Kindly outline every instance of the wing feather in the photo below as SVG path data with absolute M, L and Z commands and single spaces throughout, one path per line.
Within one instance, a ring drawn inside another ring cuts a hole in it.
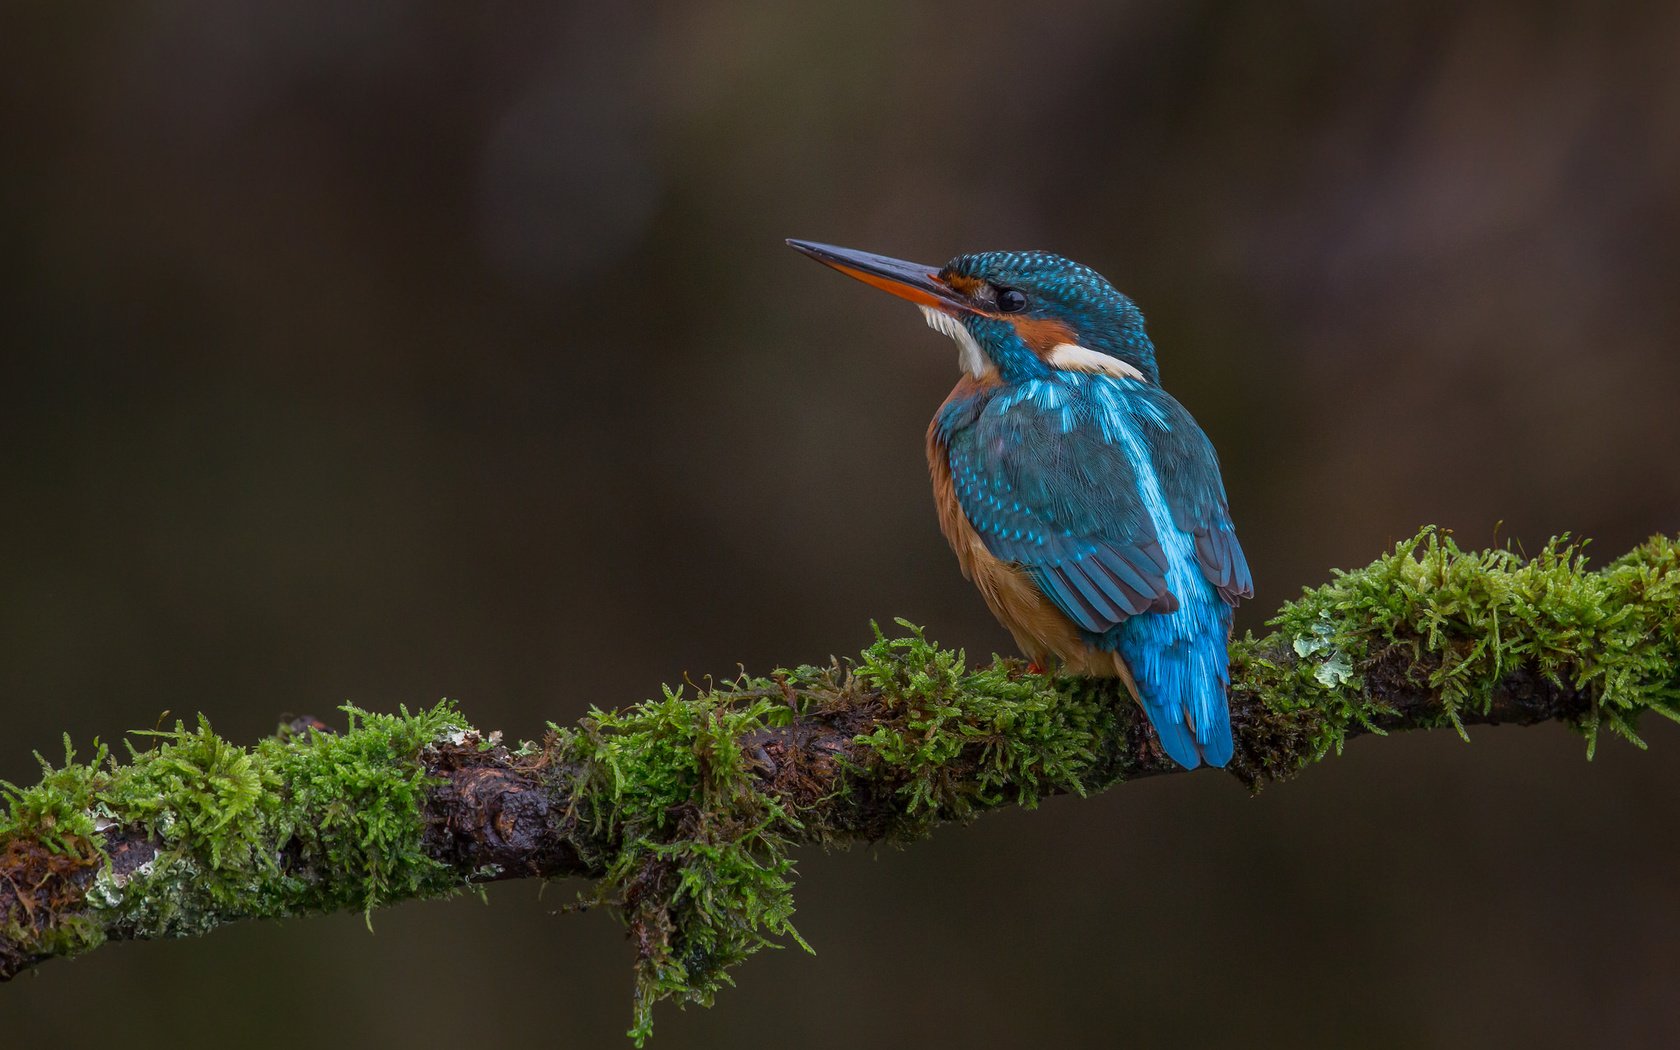
M 1246 557 L 1235 534 L 1215 450 L 1205 434 L 1181 405 L 1163 393 L 1159 396 L 1165 424 L 1157 440 L 1151 443 L 1155 469 L 1162 484 L 1176 526 L 1193 538 L 1197 565 L 1225 602 L 1232 606 L 1253 595 L 1253 578 Z
M 1047 406 L 1031 398 L 990 403 L 946 436 L 947 450 L 958 504 L 992 555 L 1027 568 L 1048 598 L 1081 629 L 1098 635 L 1145 611 L 1176 609 L 1178 603 L 1167 584 L 1167 559 L 1137 488 L 1135 474 L 1122 446 L 1106 439 L 1094 414 L 1066 395 Z

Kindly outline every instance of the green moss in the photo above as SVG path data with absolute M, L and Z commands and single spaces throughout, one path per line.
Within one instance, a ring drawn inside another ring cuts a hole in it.
M 661 699 L 620 711 L 593 710 L 576 731 L 556 730 L 555 750 L 582 771 L 575 787 L 576 813 L 593 828 L 605 872 L 592 899 L 615 907 L 631 929 L 638 953 L 635 1007 L 631 1035 L 639 1047 L 652 1030 L 652 1005 L 667 998 L 710 1005 L 719 987 L 732 982 L 725 971 L 784 936 L 807 948 L 794 929 L 789 834 L 799 826 L 780 801 L 758 790 L 741 743 L 743 736 L 788 722 L 793 712 L 785 705 L 743 690 L 706 691 L 691 699 L 669 690 Z
M 153 746 L 130 749 L 130 762 L 117 765 L 101 745 L 89 762 L 77 762 L 68 747 L 65 766 L 55 769 L 43 761 L 43 780 L 29 789 L 5 786 L 8 806 L 0 822 L 0 841 L 35 841 L 101 865 L 85 896 L 92 913 L 47 924 L 37 937 L 37 950 L 66 955 L 95 945 L 107 929 L 128 936 L 179 936 L 200 933 L 230 919 L 356 907 L 369 911 L 385 901 L 450 892 L 462 879 L 425 855 L 422 845 L 425 768 L 419 759 L 424 748 L 465 725 L 448 702 L 417 714 L 369 715 L 349 707 L 350 728 L 344 735 L 311 734 L 266 740 L 249 750 L 220 738 L 202 716 L 195 727 L 135 734 Z M 150 857 L 126 856 L 120 867 L 110 863 L 102 835 L 109 828 L 141 833 Z
M 188 730 L 178 721 L 173 731 L 149 731 L 132 735 L 158 740 L 157 746 L 143 751 L 130 746 L 131 762 L 115 769 L 96 797 L 96 814 L 129 824 L 142 823 L 172 852 L 203 854 L 205 868 L 212 872 L 253 868 L 273 869 L 274 863 L 266 849 L 272 836 L 270 830 L 284 805 L 276 790 L 284 783 L 267 755 L 232 744 L 214 733 L 207 718 L 199 716 L 196 729 Z
M 315 882 L 303 895 L 309 908 L 361 907 L 367 913 L 384 902 L 440 894 L 460 885 L 460 877 L 425 854 L 423 807 L 428 782 L 420 754 L 429 745 L 468 728 L 452 703 L 446 701 L 412 715 L 403 707 L 398 715 L 373 714 L 346 705 L 350 729 L 342 735 L 312 733 L 286 741 L 273 738 L 260 746 L 288 791 L 277 829 L 311 858 Z
M 63 765 L 56 768 L 37 751 L 35 756 L 42 770 L 42 780 L 35 785 L 24 787 L 0 780 L 0 797 L 7 803 L 0 815 L 0 842 L 11 839 L 35 841 L 55 853 L 81 855 L 95 835 L 95 820 L 90 808 L 100 780 L 99 768 L 108 760 L 108 749 L 95 740 L 93 759 L 88 762 L 79 762 L 68 735 L 63 740 L 65 756 Z
M 1464 712 L 1486 713 L 1505 678 L 1522 667 L 1561 687 L 1591 692 L 1591 711 L 1578 725 L 1593 749 L 1600 729 L 1606 727 L 1643 746 L 1634 729 L 1640 715 L 1649 710 L 1674 718 L 1680 697 L 1680 664 L 1674 626 L 1680 614 L 1680 575 L 1675 542 L 1659 536 L 1602 572 L 1589 571 L 1583 547 L 1558 538 L 1529 560 L 1510 550 L 1464 551 L 1450 537 L 1431 527 L 1364 569 L 1336 573 L 1331 582 L 1286 605 L 1270 623 L 1291 646 L 1299 661 L 1277 660 L 1276 639 L 1246 639 L 1234 647 L 1239 679 L 1276 711 L 1316 715 L 1315 754 L 1340 749 L 1351 726 L 1375 730 L 1377 720 L 1394 713 L 1371 698 L 1364 678 L 1378 662 L 1399 655 L 1420 686 L 1439 697 L 1437 724 L 1463 729 Z
M 894 830 L 899 837 L 915 838 L 938 821 L 969 818 L 974 812 L 1008 803 L 1032 807 L 1045 795 L 1056 791 L 1083 794 L 1098 769 L 1118 774 L 1113 755 L 1098 753 L 1101 743 L 1115 738 L 1118 721 L 1131 713 L 1116 703 L 1116 689 L 1097 683 L 1077 683 L 1025 672 L 1020 663 L 998 659 L 978 669 L 967 669 L 965 651 L 941 649 L 927 640 L 922 629 L 904 620 L 897 621 L 909 634 L 889 639 L 876 626 L 874 643 L 862 653 L 854 676 L 879 694 L 880 711 L 875 728 L 855 741 L 874 756 L 878 769 L 899 780 L 905 818 Z
M 95 920 L 85 915 L 62 915 L 44 931 L 36 942 L 36 950 L 44 955 L 63 958 L 72 957 L 91 950 L 103 944 L 106 939 L 103 927 Z
M 103 925 L 83 913 L 81 894 L 75 883 L 103 861 L 93 815 L 88 810 L 98 783 L 97 767 L 108 759 L 106 749 L 96 742 L 92 763 L 79 762 L 67 737 L 64 764 L 56 768 L 37 753 L 43 776 L 38 784 L 24 788 L 0 780 L 0 796 L 6 803 L 0 814 L 0 869 L 8 873 L 10 893 L 0 896 L 7 906 L 0 908 L 0 957 L 72 956 L 95 948 L 105 940 Z

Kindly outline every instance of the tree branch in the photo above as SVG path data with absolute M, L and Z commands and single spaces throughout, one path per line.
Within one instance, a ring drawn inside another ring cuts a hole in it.
M 668 997 L 709 1004 L 729 968 L 768 943 L 794 939 L 790 850 L 800 845 L 915 840 L 939 824 L 1057 794 L 1089 794 L 1126 780 L 1178 771 L 1116 683 L 1045 677 L 1003 659 L 969 670 L 962 652 L 940 649 L 907 624 L 908 635 L 878 638 L 857 660 L 739 679 L 588 717 L 516 748 L 471 728 L 452 704 L 386 716 L 353 710 L 345 733 L 302 719 L 248 750 L 223 741 L 206 723 L 138 736 L 121 763 L 99 744 L 86 762 L 71 751 L 33 787 L 4 786 L 9 806 L 0 823 L 0 978 L 107 941 L 199 934 L 228 921 L 382 905 L 500 879 L 577 876 L 595 881 L 582 904 L 610 906 L 625 920 L 637 952 L 635 1039 L 650 1032 L 652 1003 Z M 1367 567 L 1335 578 L 1281 609 L 1266 635 L 1233 642 L 1231 703 L 1237 750 L 1229 771 L 1251 787 L 1290 776 L 1358 735 L 1447 726 L 1561 721 L 1586 735 L 1589 754 L 1603 728 L 1638 742 L 1634 726 L 1647 709 L 1675 717 L 1680 693 L 1680 544 L 1659 536 L 1600 571 L 1589 571 L 1579 549 L 1556 541 L 1530 561 L 1506 551 L 1466 552 L 1430 529 Z

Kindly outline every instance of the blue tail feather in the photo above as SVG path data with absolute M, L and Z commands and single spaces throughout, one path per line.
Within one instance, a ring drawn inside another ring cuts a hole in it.
M 1166 644 L 1121 645 L 1122 653 L 1131 668 L 1145 713 L 1154 727 L 1164 751 L 1176 762 L 1191 770 L 1204 763 L 1219 768 L 1229 763 L 1234 750 L 1226 692 L 1228 677 L 1224 645 L 1194 646 L 1180 640 Z
M 1184 720 L 1182 709 L 1177 720 L 1167 708 L 1146 700 L 1144 704 L 1145 713 L 1154 727 L 1163 749 L 1172 760 L 1189 770 L 1201 765 L 1201 755 L 1190 729 Z
M 1233 756 L 1234 746 L 1228 708 L 1222 695 L 1214 713 L 1200 729 L 1200 752 L 1203 759 L 1210 766 L 1225 767 Z
M 1138 682 L 1145 712 L 1168 756 L 1190 770 L 1203 763 L 1216 767 L 1224 767 L 1231 759 L 1234 748 L 1228 712 L 1222 690 L 1214 688 L 1215 698 L 1199 697 L 1194 706 L 1196 713 L 1192 713 L 1192 707 L 1181 700 L 1162 703 L 1148 692 L 1144 683 Z

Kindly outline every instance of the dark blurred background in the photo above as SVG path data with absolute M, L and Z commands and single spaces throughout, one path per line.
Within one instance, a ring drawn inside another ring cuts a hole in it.
M 1240 625 L 1256 629 L 1280 602 L 1433 521 L 1471 545 L 1587 534 L 1603 559 L 1680 522 L 1680 7 L 1648 4 L 987 3 L 347 4 L 314 0 L 209 0 L 165 5 L 6 4 L 0 19 L 0 778 L 34 780 L 32 754 L 203 710 L 233 738 L 255 740 L 283 713 L 458 698 L 476 723 L 524 736 L 692 675 L 821 660 L 865 644 L 870 618 L 908 617 L 979 657 L 1010 644 L 957 571 L 936 527 L 923 466 L 923 425 L 955 377 L 954 348 L 904 305 L 825 272 L 781 245 L 796 235 L 936 262 L 963 249 L 1047 247 L 1095 265 L 1149 314 L 1167 384 L 1214 436 L 1260 591 Z M 1675 821 L 1680 731 L 1650 724 L 1651 752 L 1607 740 L 1589 766 L 1580 740 L 1556 726 L 1363 740 L 1297 782 L 1251 798 L 1228 777 L 1177 777 L 948 829 L 913 849 L 803 855 L 799 925 L 819 952 L 760 955 L 713 1010 L 662 1011 L 655 1047 L 1656 1045 L 1680 1023 Z M 112 946 L 0 988 L 6 1046 L 445 1045 L 619 1046 L 629 1015 L 630 948 L 608 915 L 552 916 L 571 890 L 525 883 L 377 914 L 239 926 L 193 942 Z

